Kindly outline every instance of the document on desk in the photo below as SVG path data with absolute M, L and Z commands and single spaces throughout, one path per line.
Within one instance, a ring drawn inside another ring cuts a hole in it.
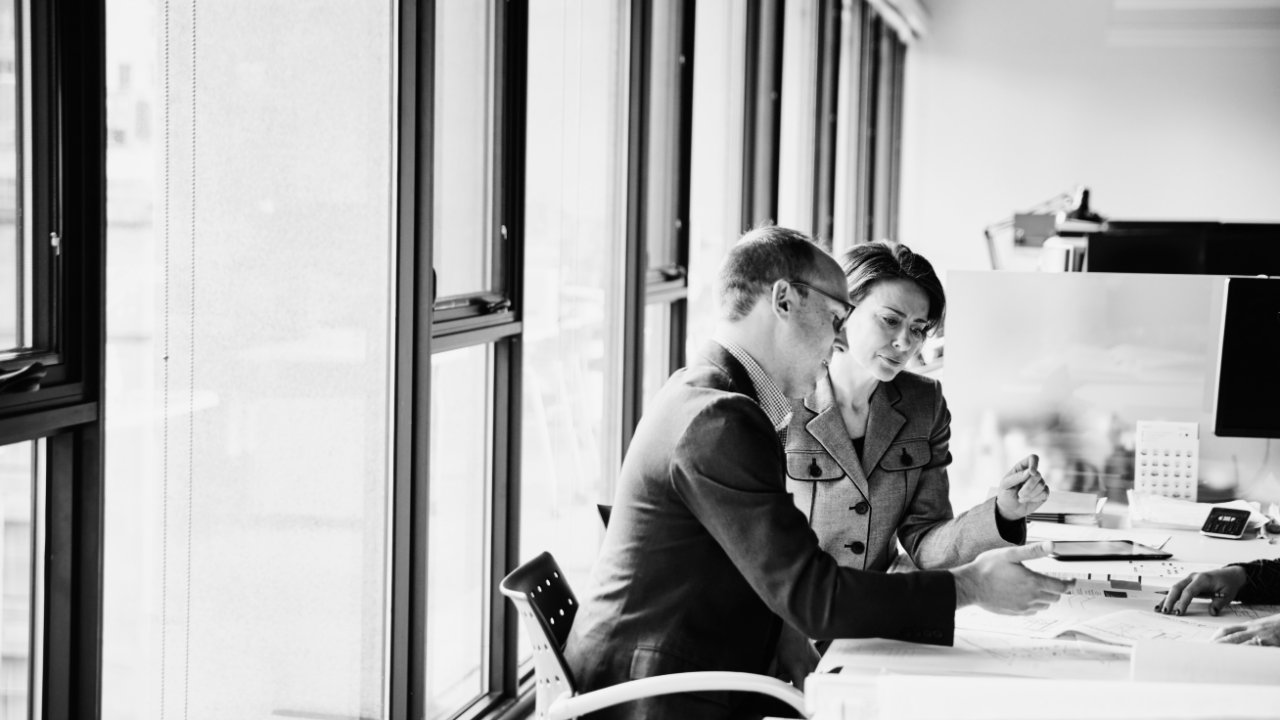
M 1170 539 L 1170 535 L 1159 531 L 1135 529 L 1116 529 L 1077 525 L 1032 521 L 1027 524 L 1027 541 L 1037 540 L 1065 541 L 1084 540 L 1090 541 L 1111 540 L 1129 540 L 1156 549 L 1161 549 Z
M 1138 586 L 1152 586 L 1158 589 L 1168 588 L 1182 577 L 1194 572 L 1201 572 L 1219 568 L 1222 564 L 1184 562 L 1169 560 L 1126 561 L 1122 560 L 1106 561 L 1065 562 L 1049 558 L 1039 558 L 1023 563 L 1031 570 L 1061 578 L 1126 583 L 1132 584 L 1136 590 Z
M 1087 620 L 1074 626 L 1073 631 L 1107 642 L 1124 645 L 1133 645 L 1140 641 L 1153 640 L 1184 641 L 1208 643 L 1219 627 L 1188 617 L 1178 617 L 1160 614 L 1149 610 L 1127 610 Z
M 1093 595 L 1065 594 L 1046 609 L 1034 615 L 1022 616 L 995 614 L 972 605 L 957 611 L 955 615 L 955 625 L 956 629 L 1001 633 L 1039 639 L 1055 638 L 1087 620 L 1115 612 L 1149 606 L 1147 601 Z
M 953 674 L 1069 679 L 1126 679 L 1130 669 L 1130 649 L 1068 639 L 1036 639 L 990 633 L 965 631 L 956 635 L 954 647 L 915 644 L 902 641 L 879 639 L 842 640 L 834 642 L 817 666 L 816 673 L 840 672 L 844 673 Z

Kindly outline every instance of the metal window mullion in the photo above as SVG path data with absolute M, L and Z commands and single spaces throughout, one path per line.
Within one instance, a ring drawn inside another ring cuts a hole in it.
M 813 166 L 814 171 L 813 214 L 812 226 L 815 238 L 820 239 L 831 250 L 833 243 L 832 236 L 835 175 L 835 127 L 837 100 L 836 93 L 839 74 L 841 11 L 837 0 L 818 0 L 819 12 L 815 115 L 815 136 Z
M 405 0 L 399 4 L 397 79 L 397 164 L 395 218 L 397 232 L 394 431 L 391 542 L 391 584 L 389 636 L 388 708 L 390 720 L 408 720 L 425 717 L 425 652 L 427 548 L 429 514 L 427 472 L 430 459 L 430 360 L 432 347 L 433 289 L 432 203 L 434 0 Z
M 642 392 L 644 352 L 643 339 L 647 236 L 646 210 L 649 132 L 649 97 L 651 90 L 651 70 L 652 0 L 631 0 L 630 35 L 629 39 L 626 221 L 626 242 L 623 266 L 624 277 L 622 331 L 622 367 L 620 457 L 625 454 L 642 410 Z
M 780 152 L 780 106 L 782 71 L 785 0 L 748 0 L 746 22 L 747 46 L 745 71 L 742 212 L 742 230 L 766 220 L 776 220 L 778 207 L 778 172 Z
M 676 181 L 679 189 L 677 200 L 676 260 L 682 272 L 687 297 L 690 255 L 690 222 L 693 116 L 696 51 L 696 0 L 683 0 L 681 29 L 681 54 L 683 61 L 681 66 L 679 95 L 680 103 L 677 144 L 679 157 L 677 164 L 678 177 Z M 667 376 L 685 364 L 685 330 L 687 326 L 687 301 L 682 299 L 671 304 L 669 325 L 670 337 L 666 371 Z
M 893 131 L 892 127 L 894 98 L 893 93 L 895 52 L 893 45 L 898 39 L 888 24 L 881 21 L 879 27 L 877 78 L 875 83 L 876 107 L 873 121 L 875 125 L 875 139 L 873 179 L 872 241 L 889 237 L 890 196 Z
M 873 241 L 872 230 L 872 217 L 874 206 L 873 170 L 875 165 L 875 140 L 876 90 L 879 30 L 880 21 L 873 10 L 867 5 L 865 0 L 860 0 L 862 4 L 862 19 L 860 49 L 860 78 L 856 133 L 858 140 L 857 163 L 857 183 L 855 194 L 854 243 Z
M 904 120 L 905 70 L 905 63 L 908 46 L 899 39 L 894 40 L 894 69 L 891 96 L 892 107 L 889 180 L 887 189 L 889 196 L 887 207 L 888 214 L 887 219 L 888 235 L 895 240 L 899 239 L 899 208 L 901 193 L 903 124 Z
M 524 236 L 525 139 L 527 124 L 528 3 L 524 0 L 498 2 L 499 34 L 502 54 L 498 81 L 503 172 L 496 176 L 499 186 L 502 251 L 507 259 L 503 286 L 514 312 L 512 322 L 500 328 L 510 331 L 494 344 L 494 404 L 493 483 L 489 573 L 490 611 L 490 690 L 499 692 L 505 702 L 518 694 L 518 635 L 520 628 L 515 608 L 499 593 L 500 580 L 516 567 L 519 560 L 520 479 L 521 453 L 522 331 Z

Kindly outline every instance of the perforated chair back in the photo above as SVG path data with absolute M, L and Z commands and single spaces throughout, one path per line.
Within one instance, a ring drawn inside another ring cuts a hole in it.
M 544 718 L 553 701 L 566 691 L 571 695 L 576 694 L 577 689 L 564 657 L 563 650 L 578 607 L 577 600 L 552 555 L 546 551 L 519 567 L 503 579 L 500 589 L 515 605 L 533 646 L 536 687 L 536 717 Z

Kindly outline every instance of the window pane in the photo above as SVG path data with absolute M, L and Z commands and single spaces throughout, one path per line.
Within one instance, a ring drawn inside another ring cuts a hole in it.
M 744 101 L 746 30 L 746 4 L 737 0 L 699 0 L 697 7 L 695 83 L 691 169 L 690 232 L 690 253 L 687 333 L 688 343 L 686 357 L 693 358 L 711 335 L 716 318 L 713 285 L 722 258 L 741 234 Z
M 670 368 L 671 338 L 671 314 L 672 306 L 668 303 L 654 303 L 646 306 L 644 334 L 644 356 L 642 390 L 642 407 L 648 408 L 652 399 L 662 387 L 675 368 Z
M 648 131 L 648 155 L 646 171 L 646 224 L 645 228 L 649 268 L 655 268 L 678 263 L 676 242 L 677 236 L 680 110 L 680 79 L 684 61 L 681 51 L 682 21 L 680 3 L 664 1 L 653 3 L 653 46 L 650 66 L 651 84 Z
M 34 566 L 33 544 L 44 529 L 33 522 L 34 490 L 43 478 L 37 478 L 38 470 L 33 445 L 29 442 L 0 447 L 0 521 L 3 525 L 0 541 L 3 566 L 0 570 L 0 692 L 0 720 L 27 720 L 32 663 L 31 650 L 33 615 L 32 583 Z
M 21 185 L 19 179 L 21 144 L 19 65 L 17 51 L 18 29 L 15 12 L 15 0 L 0 0 L 0 284 L 0 348 L 0 352 L 25 346 L 24 332 L 31 301 L 30 279 L 25 259 L 29 252 L 19 227 L 19 208 L 21 204 Z
M 433 242 L 438 298 L 496 290 L 494 283 L 495 234 L 492 226 L 493 96 L 493 10 L 490 0 L 439 0 L 435 3 L 436 19 L 434 93 L 434 129 Z
M 528 105 L 526 210 L 527 235 L 523 369 L 521 511 L 521 560 L 550 550 L 564 570 L 572 586 L 583 587 L 603 530 L 594 505 L 612 502 L 613 482 L 620 464 L 621 302 L 624 220 L 628 2 L 621 0 L 535 0 L 530 6 L 529 97 L 540 99 Z
M 394 237 L 392 232 L 394 3 L 324 0 L 303 14 L 293 4 L 115 0 L 107 7 L 108 208 L 104 614 L 102 715 L 105 720 L 193 716 L 222 717 L 383 717 L 386 670 L 390 377 Z
M 490 489 L 492 485 L 491 346 L 478 346 L 437 354 L 432 357 L 427 582 L 426 664 L 426 719 L 433 720 L 447 717 L 487 690 L 487 665 Z
M 814 232 L 813 221 L 815 173 L 814 161 L 815 153 L 818 73 L 819 21 L 818 0 L 789 0 L 785 5 L 780 143 L 778 224 L 808 233 Z

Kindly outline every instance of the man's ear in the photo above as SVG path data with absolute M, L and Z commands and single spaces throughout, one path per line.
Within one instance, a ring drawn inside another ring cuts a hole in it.
M 790 311 L 790 307 L 792 300 L 788 297 L 790 284 L 783 280 L 776 280 L 771 289 L 770 300 L 771 306 L 775 313 L 781 312 L 786 313 Z

